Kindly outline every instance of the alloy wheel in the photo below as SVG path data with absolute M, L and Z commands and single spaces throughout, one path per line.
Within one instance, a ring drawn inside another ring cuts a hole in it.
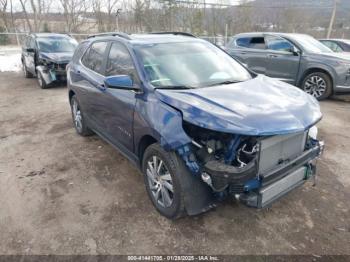
M 304 86 L 304 91 L 309 94 L 317 98 L 321 97 L 326 91 L 327 87 L 327 85 L 326 81 L 322 77 L 315 75 L 313 75 L 306 80 Z
M 72 109 L 74 122 L 75 126 L 79 133 L 82 132 L 82 117 L 80 109 L 78 104 L 76 100 L 74 98 L 72 105 Z
M 148 160 L 146 172 L 149 185 L 152 195 L 156 203 L 165 208 L 169 207 L 172 205 L 174 198 L 174 192 L 173 183 L 170 172 L 163 161 L 158 157 L 154 155 L 153 157 Z

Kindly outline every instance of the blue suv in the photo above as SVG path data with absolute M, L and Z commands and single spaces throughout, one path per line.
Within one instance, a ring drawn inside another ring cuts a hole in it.
M 262 208 L 270 204 L 315 175 L 315 161 L 322 152 L 323 142 L 317 140 L 317 129 L 315 125 L 322 117 L 319 105 L 315 98 L 286 83 L 253 73 L 216 46 L 189 34 L 168 32 L 137 35 L 129 35 L 121 33 L 109 33 L 92 36 L 78 46 L 67 69 L 68 91 L 74 125 L 78 134 L 85 136 L 95 133 L 117 148 L 141 170 L 149 197 L 157 210 L 172 220 L 185 214 L 194 215 L 208 210 L 227 197 L 234 197 L 248 206 Z

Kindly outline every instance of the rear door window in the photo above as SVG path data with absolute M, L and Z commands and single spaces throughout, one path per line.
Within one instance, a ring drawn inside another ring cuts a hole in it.
M 240 47 L 250 48 L 249 47 L 251 39 L 251 37 L 244 37 L 236 39 L 236 45 Z
M 109 42 L 94 42 L 90 47 L 84 55 L 82 59 L 82 61 L 83 65 L 92 70 L 100 74 L 103 74 L 104 69 L 103 69 L 105 54 L 108 43 Z
M 264 37 L 253 37 L 250 42 L 249 47 L 253 49 L 266 49 L 266 46 Z
M 259 36 L 255 37 L 244 37 L 236 39 L 236 45 L 240 47 L 255 49 L 266 49 L 266 47 L 265 40 L 263 36 Z

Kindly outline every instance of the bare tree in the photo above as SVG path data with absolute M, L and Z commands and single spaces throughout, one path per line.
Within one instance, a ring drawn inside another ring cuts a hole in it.
M 119 0 L 92 0 L 92 6 L 95 16 L 96 21 L 98 28 L 99 31 L 111 31 L 116 27 L 115 24 L 120 14 L 120 10 L 118 7 Z
M 27 10 L 27 0 L 20 0 L 20 3 L 22 7 L 22 10 L 24 14 L 26 22 L 30 32 L 34 31 L 33 30 L 29 17 Z
M 42 24 L 50 10 L 51 5 L 53 1 L 54 0 L 20 0 L 20 5 L 21 3 L 22 10 L 25 16 L 26 22 L 30 31 L 32 32 L 33 31 L 37 32 L 41 31 Z
M 107 11 L 108 22 L 107 25 L 107 31 L 112 31 L 114 27 L 114 17 L 116 17 L 116 19 L 120 19 L 119 18 L 115 16 L 119 16 L 118 9 L 117 5 L 119 1 L 117 0 L 108 0 L 104 1 L 108 3 L 106 3 Z
M 8 31 L 8 20 L 7 15 L 8 1 L 6 0 L 0 0 L 0 16 L 4 26 L 5 31 Z
M 61 5 L 63 9 L 63 13 L 65 18 L 66 28 L 67 32 L 75 32 L 79 31 L 79 27 L 83 25 L 86 19 L 84 16 L 87 12 L 89 10 L 90 4 L 87 0 L 60 0 Z

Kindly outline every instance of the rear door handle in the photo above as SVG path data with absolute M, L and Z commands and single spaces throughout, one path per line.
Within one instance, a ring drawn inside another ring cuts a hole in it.
M 271 58 L 277 58 L 279 56 L 277 55 L 269 54 L 268 57 Z

